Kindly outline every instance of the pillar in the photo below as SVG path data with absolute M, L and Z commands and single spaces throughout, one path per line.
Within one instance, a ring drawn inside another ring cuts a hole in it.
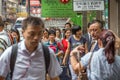
M 111 30 L 113 30 L 120 38 L 120 13 L 119 15 L 120 9 L 120 0 L 109 0 L 109 25 Z
M 109 23 L 110 29 L 114 31 L 119 37 L 120 39 L 120 0 L 109 0 Z M 118 51 L 119 53 L 120 51 L 120 50 Z M 119 54 L 120 56 L 120 53 Z

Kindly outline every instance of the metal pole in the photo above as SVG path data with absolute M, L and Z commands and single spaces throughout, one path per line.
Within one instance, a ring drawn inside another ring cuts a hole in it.
M 82 13 L 83 17 L 82 21 L 83 19 L 83 34 L 87 33 L 87 11 L 83 11 Z
M 100 11 L 96 11 L 97 15 L 96 14 L 96 19 L 100 20 L 104 20 L 102 18 L 102 13 L 104 12 Z
M 28 16 L 30 16 L 30 0 L 28 0 Z

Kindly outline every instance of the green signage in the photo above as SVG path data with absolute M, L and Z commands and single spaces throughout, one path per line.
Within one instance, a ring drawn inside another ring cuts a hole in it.
M 66 3 L 62 3 L 61 0 L 42 0 L 42 8 L 41 6 L 42 10 L 42 17 L 71 17 L 76 16 L 76 14 L 73 10 L 73 7 L 72 0 L 68 0 L 68 2 Z

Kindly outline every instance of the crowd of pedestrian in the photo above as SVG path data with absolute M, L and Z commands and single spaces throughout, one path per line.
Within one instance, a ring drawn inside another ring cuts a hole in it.
M 120 57 L 116 53 L 120 46 L 120 39 L 113 31 L 104 29 L 104 26 L 102 21 L 98 20 L 94 20 L 88 23 L 87 29 L 87 33 L 85 34 L 82 33 L 82 27 L 77 25 L 71 25 L 71 23 L 67 23 L 64 25 L 64 29 L 56 28 L 45 28 L 44 23 L 41 18 L 35 17 L 30 16 L 23 20 L 22 29 L 22 34 L 24 38 L 21 42 L 20 37 L 20 35 L 18 30 L 13 28 L 9 31 L 5 31 L 4 28 L 4 24 L 1 20 L 0 25 L 0 80 L 8 79 L 13 80 L 46 80 L 44 79 L 53 80 L 83 80 L 83 77 L 85 77 L 84 80 L 119 80 L 120 78 L 120 65 L 119 60 L 120 62 Z M 14 47 L 12 46 L 16 44 L 16 55 L 13 56 Z M 15 57 L 14 62 L 11 62 L 11 58 L 12 58 Z M 87 74 L 85 76 L 81 75 L 83 74 Z

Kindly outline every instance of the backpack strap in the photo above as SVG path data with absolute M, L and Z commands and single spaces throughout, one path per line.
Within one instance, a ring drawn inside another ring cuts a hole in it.
M 12 80 L 12 77 L 14 69 L 16 58 L 17 57 L 18 45 L 16 44 L 15 43 L 12 47 L 12 51 L 10 61 L 10 70 L 11 68 L 10 76 Z M 44 56 L 45 61 L 46 73 L 48 73 L 48 70 L 50 62 L 50 56 L 49 49 L 46 45 L 45 47 L 42 43 L 43 48 Z
M 48 73 L 48 69 L 50 64 L 50 55 L 49 48 L 46 46 L 42 44 L 43 48 L 43 52 L 45 61 L 46 73 Z
M 18 44 L 13 44 L 12 47 L 12 51 L 10 59 L 10 71 L 11 69 L 10 75 L 11 80 L 12 79 L 14 68 L 16 60 L 18 48 Z

